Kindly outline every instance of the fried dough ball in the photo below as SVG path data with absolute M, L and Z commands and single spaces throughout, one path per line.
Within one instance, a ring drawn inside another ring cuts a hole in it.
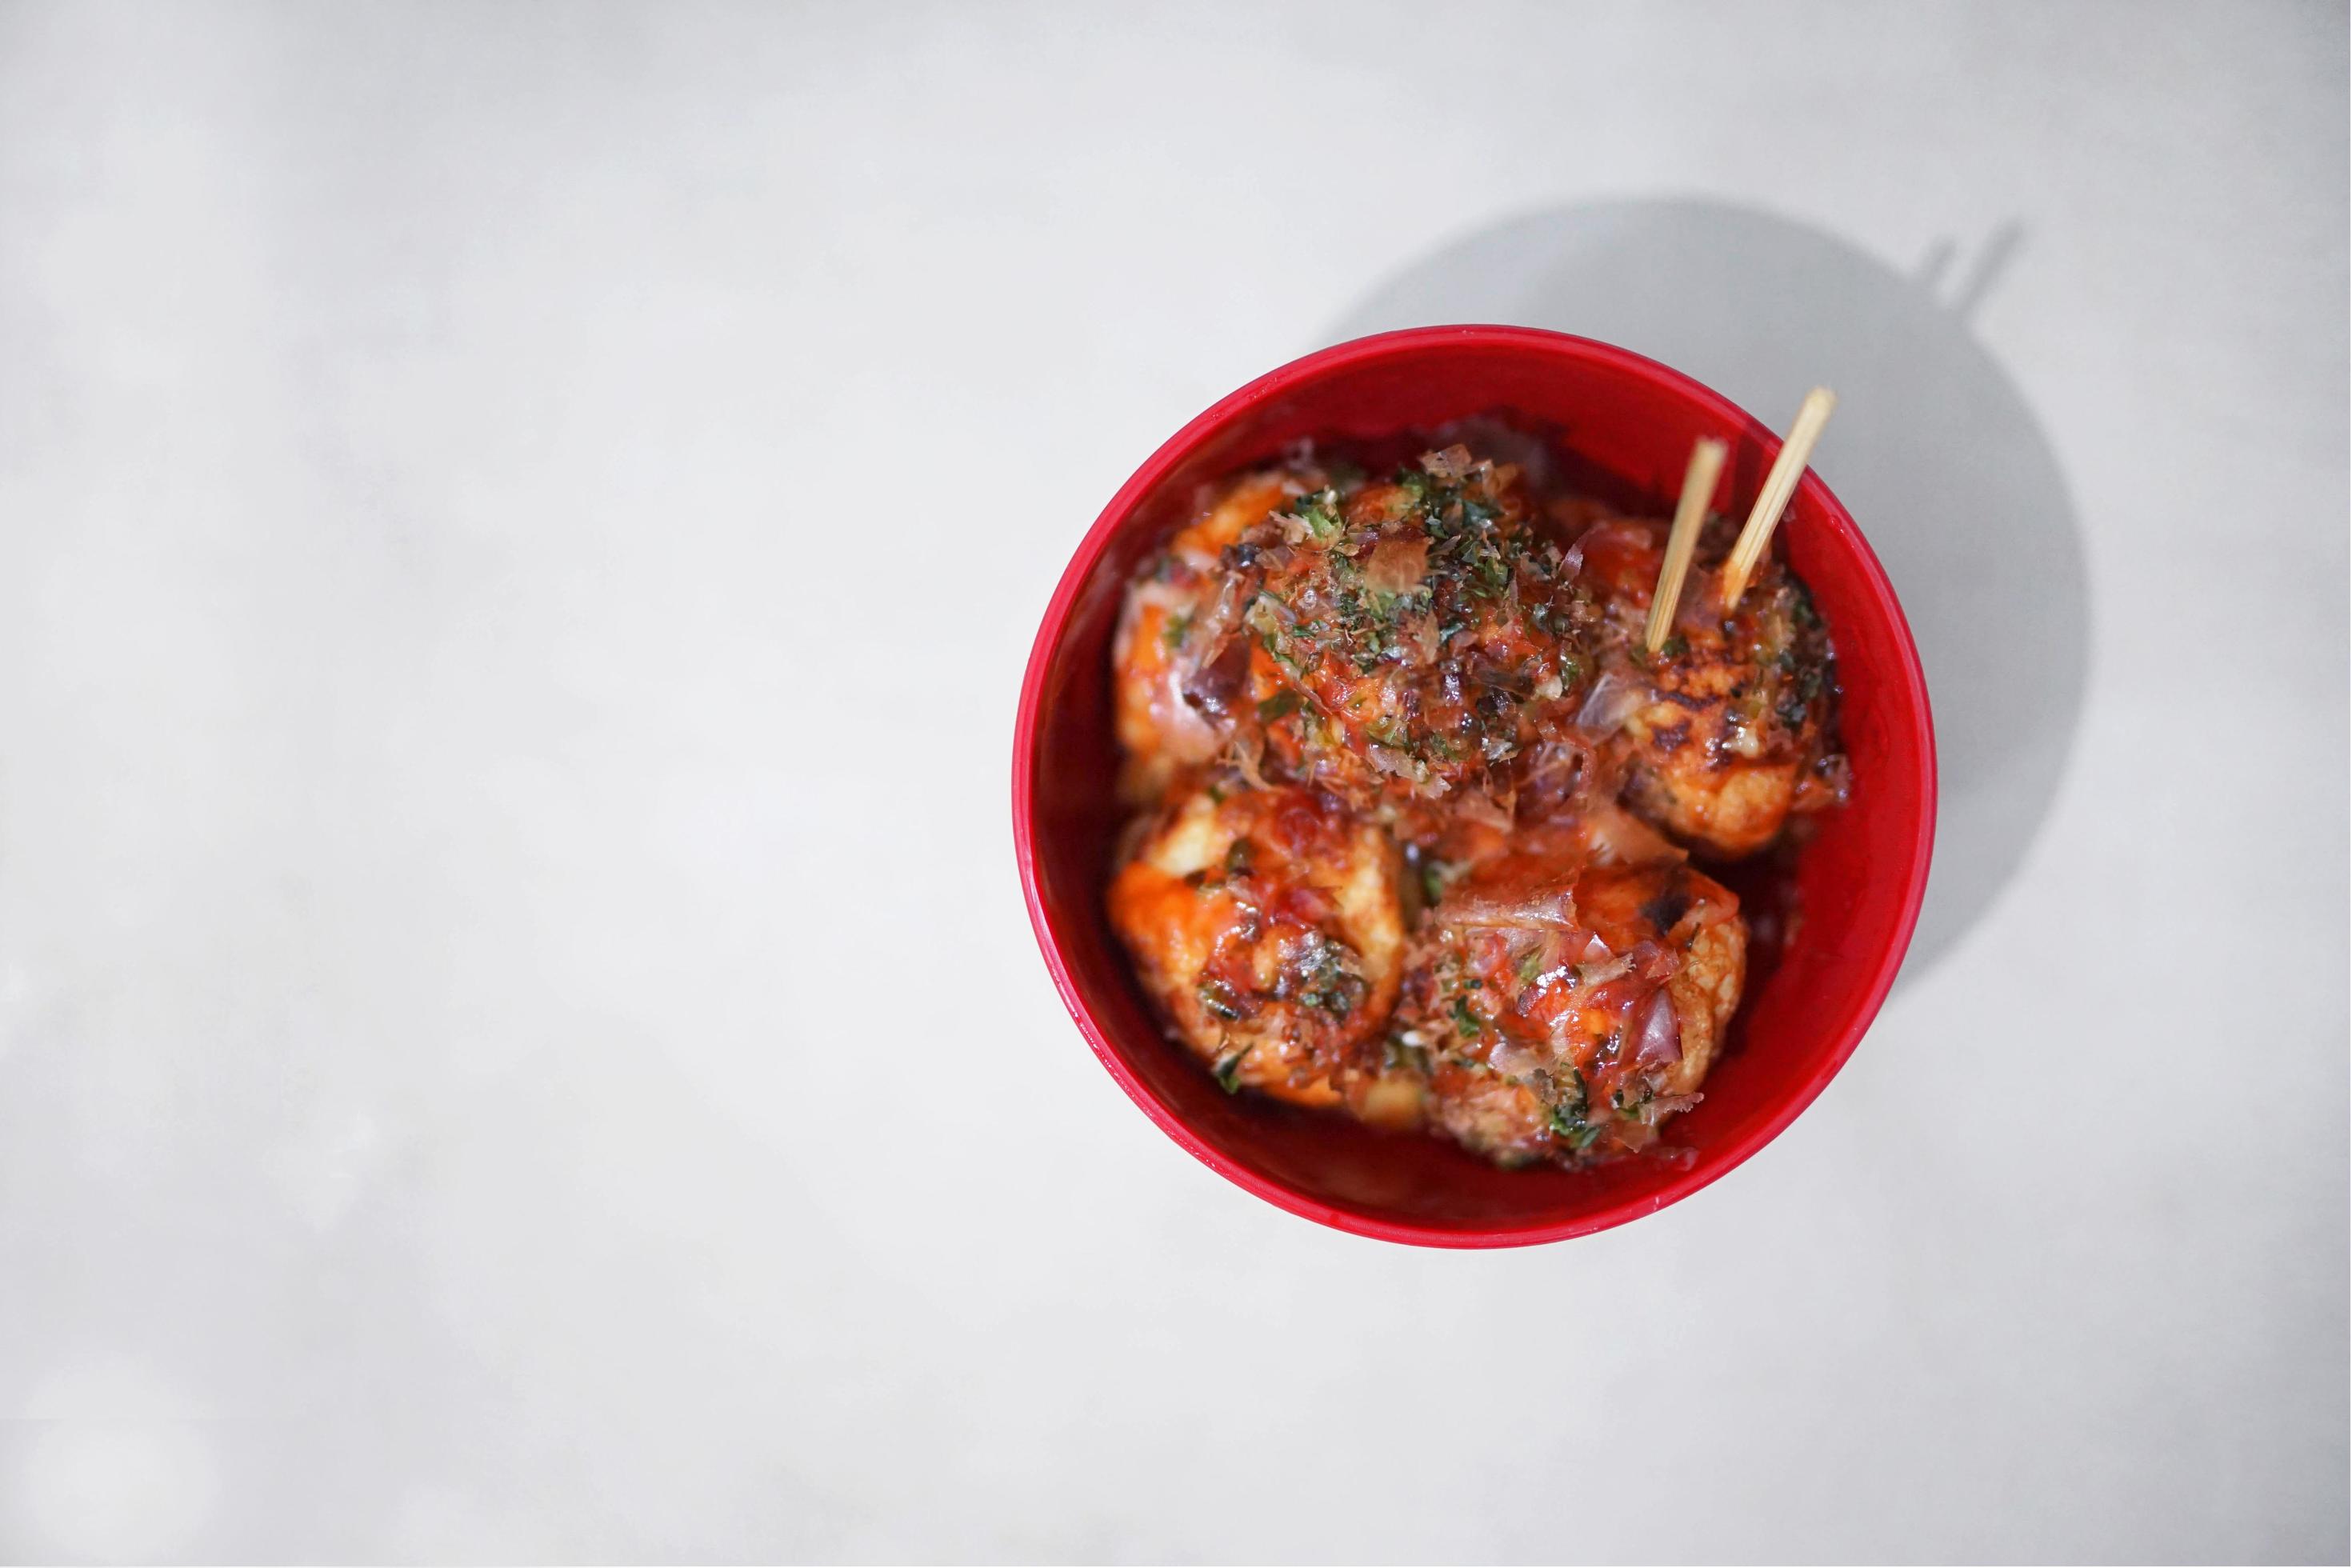
M 1515 469 L 1479 460 L 1460 446 L 1429 455 L 1391 479 L 1329 485 L 1305 492 L 1244 535 L 1224 555 L 1252 586 L 1243 620 L 1251 642 L 1246 670 L 1233 663 L 1261 730 L 1264 772 L 1327 789 L 1418 839 L 1436 830 L 1448 806 L 1471 795 L 1507 796 L 1512 766 L 1528 748 L 1567 729 L 1593 664 L 1585 641 L 1595 613 L 1575 586 L 1560 549 L 1536 531 Z
M 1439 835 L 1458 805 L 1506 817 L 1514 780 L 1530 751 L 1568 732 L 1592 670 L 1598 613 L 1558 545 L 1535 525 L 1517 472 L 1454 447 L 1379 480 L 1300 465 L 1250 475 L 1230 489 L 1131 584 L 1114 647 L 1115 718 L 1127 757 L 1122 793 L 1133 805 L 1151 801 L 1179 772 L 1226 756 L 1262 779 L 1321 787 L 1417 841 Z
M 1617 517 L 1596 523 L 1579 539 L 1585 574 L 1604 606 L 1603 673 L 1585 706 L 1584 721 L 1614 736 L 1609 746 L 1629 805 L 1694 849 L 1728 859 L 1753 854 L 1778 837 L 1792 814 L 1817 810 L 1843 799 L 1847 772 L 1831 740 L 1836 689 L 1831 645 L 1804 585 L 1769 555 L 1729 616 L 1720 612 L 1717 571 L 1736 533 L 1725 519 L 1710 526 L 1702 540 L 1671 635 L 1657 656 L 1645 652 L 1643 637 L 1659 571 L 1667 524 Z
M 1651 1146 L 1663 1122 L 1695 1102 L 1744 984 L 1747 936 L 1736 897 L 1602 803 L 1585 822 L 1526 830 L 1444 888 L 1410 946 L 1397 1039 L 1427 1062 L 1430 1116 L 1437 1128 L 1474 1152 L 1507 1165 L 1543 1161 L 1570 1163 Z
M 1213 762 L 1225 747 L 1234 729 L 1229 705 L 1205 702 L 1187 687 L 1197 687 L 1205 651 L 1224 642 L 1221 630 L 1239 616 L 1242 582 L 1220 563 L 1224 550 L 1274 510 L 1321 482 L 1320 471 L 1304 467 L 1249 473 L 1222 488 L 1130 584 L 1113 642 L 1114 725 L 1123 749 L 1120 796 L 1130 806 L 1153 804 L 1180 773 Z
M 1418 1083 L 1384 1083 L 1385 1029 L 1398 994 L 1403 942 L 1395 845 L 1379 826 L 1352 817 L 1328 796 L 1298 787 L 1255 788 L 1229 774 L 1179 790 L 1145 827 L 1110 886 L 1110 921 L 1134 958 L 1139 977 L 1176 1037 L 1207 1064 L 1229 1091 L 1248 1087 L 1303 1105 L 1348 1105 L 1368 1120 L 1395 1122 L 1418 1114 Z

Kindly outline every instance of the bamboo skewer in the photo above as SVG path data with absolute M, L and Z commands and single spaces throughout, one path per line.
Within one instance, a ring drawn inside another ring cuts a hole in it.
M 1727 612 L 1737 605 L 1766 551 L 1773 532 L 1790 500 L 1822 430 L 1838 400 L 1826 387 L 1816 387 L 1808 393 L 1771 467 L 1751 512 L 1726 563 L 1720 580 L 1720 602 Z
M 1670 630 L 1702 527 L 1729 448 L 1725 441 L 1703 437 L 1695 443 L 1683 484 L 1644 632 L 1645 648 L 1654 656 L 1663 647 Z

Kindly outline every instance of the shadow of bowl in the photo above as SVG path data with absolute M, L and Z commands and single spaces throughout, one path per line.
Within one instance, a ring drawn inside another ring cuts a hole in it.
M 1948 246 L 1914 279 L 1828 233 L 1760 212 L 1696 200 L 1628 200 L 1522 216 L 1451 243 L 1389 280 L 1329 329 L 1329 342 L 1418 324 L 1482 322 L 1543 327 L 1598 338 L 1666 362 L 1783 429 L 1806 387 L 1827 384 L 1842 399 L 1815 465 L 1864 530 L 1900 595 L 1917 644 L 1934 708 L 1943 795 L 1933 875 L 1906 972 L 1922 973 L 1971 929 L 2017 869 L 2053 800 L 2080 716 L 2088 661 L 2087 577 L 2076 521 L 2055 456 L 2019 390 L 1969 332 L 1966 314 L 1990 289 L 2018 241 L 2015 229 L 1998 234 L 1949 301 L 1934 294 Z

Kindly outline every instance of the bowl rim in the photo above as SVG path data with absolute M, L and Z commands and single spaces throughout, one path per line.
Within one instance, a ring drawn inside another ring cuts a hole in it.
M 1129 1068 L 1083 1001 L 1045 907 L 1036 872 L 1034 751 L 1047 670 L 1082 592 L 1126 518 L 1198 447 L 1237 417 L 1307 378 L 1444 344 L 1523 348 L 1582 359 L 1664 386 L 1776 453 L 1780 436 L 1722 395 L 1661 362 L 1602 341 L 1543 329 L 1496 324 L 1455 324 L 1411 328 L 1361 337 L 1310 353 L 1260 375 L 1213 404 L 1162 443 L 1114 494 L 1079 543 L 1046 605 L 1024 669 L 1013 734 L 1012 799 L 1014 849 L 1033 931 L 1062 1002 L 1099 1062 L 1148 1118 L 1181 1147 L 1227 1181 L 1289 1213 L 1343 1232 L 1393 1243 L 1456 1249 L 1540 1245 L 1610 1229 L 1680 1202 L 1748 1162 L 1808 1109 L 1851 1058 L 1884 1005 L 1909 947 L 1924 900 L 1935 834 L 1938 784 L 1932 710 L 1915 641 L 1885 569 L 1849 512 L 1811 467 L 1802 474 L 1799 490 L 1856 559 L 1870 605 L 1895 633 L 1901 710 L 1912 718 L 1924 767 L 1904 899 L 1862 1001 L 1818 1068 L 1747 1131 L 1652 1192 L 1634 1194 L 1571 1219 L 1458 1228 L 1381 1217 L 1341 1207 L 1262 1173 L 1214 1149 Z

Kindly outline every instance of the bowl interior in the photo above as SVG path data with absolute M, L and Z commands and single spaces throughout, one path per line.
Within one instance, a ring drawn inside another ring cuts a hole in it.
M 1292 1212 L 1360 1233 L 1442 1245 L 1502 1245 L 1576 1235 L 1654 1211 L 1727 1171 L 1783 1128 L 1843 1065 L 1892 982 L 1924 891 L 1935 783 L 1926 695 L 1907 629 L 1874 557 L 1828 489 L 1809 475 L 1780 531 L 1780 548 L 1814 593 L 1838 650 L 1843 737 L 1853 767 L 1853 795 L 1786 864 L 1727 877 L 1767 923 L 1745 1000 L 1699 1105 L 1672 1124 L 1682 1158 L 1630 1160 L 1587 1172 L 1501 1171 L 1433 1138 L 1387 1134 L 1244 1095 L 1230 1096 L 1160 1032 L 1105 920 L 1101 902 L 1123 814 L 1117 805 L 1108 672 L 1109 643 L 1128 576 L 1180 521 L 1200 484 L 1272 456 L 1297 438 L 1366 443 L 1481 414 L 1549 433 L 1574 485 L 1623 506 L 1668 512 L 1694 438 L 1711 434 L 1732 443 L 1728 491 L 1735 510 L 1749 505 L 1777 446 L 1771 433 L 1714 394 L 1639 356 L 1579 339 L 1518 329 L 1429 329 L 1345 344 L 1276 372 L 1223 402 L 1170 441 L 1117 496 L 1070 566 L 1034 653 L 1016 745 L 1015 824 L 1039 935 L 1066 999 L 1099 1056 L 1157 1122 L 1214 1168 Z

